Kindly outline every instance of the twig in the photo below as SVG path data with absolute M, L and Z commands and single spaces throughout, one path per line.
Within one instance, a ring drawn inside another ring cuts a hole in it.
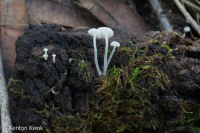
M 181 4 L 179 0 L 174 0 L 175 3 L 180 10 L 182 12 L 186 19 L 188 23 L 190 23 L 197 33 L 200 35 L 200 28 L 197 23 L 191 16 L 187 11 L 183 5 Z
M 1 53 L 1 47 L 0 50 L 0 102 L 1 116 L 2 132 L 3 133 L 12 133 L 12 130 L 9 129 L 10 126 L 12 126 L 10 117 L 9 108 L 9 102 L 8 102 L 9 100 L 7 92 L 5 79 L 4 76 L 3 67 Z
M 196 18 L 198 26 L 200 24 L 199 21 L 200 17 L 199 13 L 196 13 Z
M 197 6 L 191 2 L 187 0 L 182 0 L 183 3 L 192 8 L 199 12 L 200 12 L 200 7 Z
M 196 0 L 194 0 L 194 1 L 200 6 L 200 1 Z
M 173 31 L 173 29 L 168 20 L 165 14 L 164 13 L 164 12 L 158 1 L 159 0 L 149 0 L 149 2 L 154 11 L 155 11 L 161 25 L 164 30 L 169 31 Z

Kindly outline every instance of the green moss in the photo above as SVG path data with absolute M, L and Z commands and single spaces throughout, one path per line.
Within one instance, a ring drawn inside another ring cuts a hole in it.
M 82 71 L 87 67 L 87 63 L 83 63 L 85 62 L 79 60 L 78 65 L 79 69 Z
M 39 58 L 44 59 L 44 56 L 39 56 Z
M 129 47 L 123 47 L 119 49 L 119 52 L 122 53 L 129 53 L 133 50 Z
M 88 63 L 84 63 L 84 61 L 80 59 L 69 58 L 73 61 L 76 61 L 78 64 L 78 68 L 77 66 L 78 69 L 76 70 L 80 71 L 84 71 L 85 68 L 86 70 L 87 64 Z
M 7 83 L 7 88 L 11 90 L 13 93 L 17 94 L 24 95 L 24 91 L 23 93 L 24 89 L 24 82 L 23 81 L 18 79 L 14 79 L 10 78 L 8 84 Z M 9 87 L 11 86 L 11 84 L 16 87 L 13 88 Z
M 52 92 L 52 90 L 56 89 L 63 81 L 67 75 L 68 69 L 66 69 L 60 81 L 58 81 L 56 85 L 51 88 L 50 90 L 45 93 L 46 94 Z
M 158 42 L 158 40 L 149 40 L 149 42 L 147 43 L 152 44 L 157 44 Z
M 87 83 L 88 79 L 89 77 L 90 79 L 90 73 L 87 67 L 89 65 L 83 61 L 84 60 L 78 59 L 70 58 L 73 62 L 74 60 L 77 66 L 76 70 L 79 74 L 79 78 L 80 77 L 86 81 Z
M 85 133 L 92 132 L 121 132 L 129 130 L 130 131 L 134 130 L 153 129 L 153 126 L 160 127 L 162 123 L 158 121 L 161 120 L 155 118 L 151 110 L 151 106 L 152 106 L 150 101 L 152 93 L 160 88 L 163 88 L 169 82 L 167 76 L 163 72 L 153 65 L 154 60 L 161 57 L 166 58 L 158 54 L 153 56 L 147 57 L 144 50 L 142 51 L 143 53 L 140 57 L 136 57 L 134 54 L 140 50 L 136 45 L 136 49 L 132 49 L 133 53 L 131 56 L 130 62 L 125 66 L 122 65 L 118 67 L 116 66 L 109 70 L 104 78 L 101 78 L 102 85 L 97 89 L 91 97 L 87 105 L 88 108 L 84 114 L 78 114 L 72 117 L 67 119 L 66 127 L 62 127 L 64 119 L 59 125 L 59 121 L 64 118 L 59 118 L 53 122 L 55 130 L 73 132 L 81 132 Z M 142 86 L 141 83 L 148 80 L 151 81 L 146 86 Z
M 160 46 L 160 48 L 164 48 L 169 52 L 165 55 L 156 52 L 153 56 L 146 56 L 146 49 L 142 49 L 137 45 L 130 50 L 127 48 L 123 48 L 118 51 L 124 52 L 128 52 L 130 57 L 130 62 L 126 65 L 114 66 L 113 68 L 109 69 L 105 77 L 99 79 L 101 84 L 96 91 L 93 92 L 92 96 L 89 97 L 87 101 L 87 110 L 82 114 L 77 113 L 76 115 L 72 116 L 66 116 L 65 119 L 61 117 L 57 117 L 52 124 L 55 128 L 55 131 L 61 132 L 67 132 L 72 133 L 76 132 L 89 133 L 99 133 L 122 132 L 126 131 L 133 132 L 148 132 L 155 131 L 155 129 L 160 132 L 164 132 L 172 130 L 178 130 L 178 127 L 185 125 L 192 129 L 197 130 L 198 128 L 194 126 L 194 122 L 199 121 L 199 108 L 196 103 L 182 104 L 182 109 L 178 117 L 171 121 L 163 121 L 165 114 L 161 112 L 159 115 L 151 109 L 152 107 L 151 97 L 159 91 L 167 91 L 166 87 L 169 82 L 168 76 L 161 70 L 153 64 L 156 59 L 171 59 L 173 50 L 166 44 Z M 136 52 L 142 52 L 141 56 L 136 56 Z M 192 113 L 187 113 L 191 110 L 196 110 Z M 158 43 L 158 40 L 155 40 L 154 43 Z M 146 85 L 143 85 L 144 81 L 146 81 Z M 191 109 L 187 108 L 194 107 Z M 145 45 L 142 47 L 146 47 Z M 131 54 L 129 53 L 134 52 Z

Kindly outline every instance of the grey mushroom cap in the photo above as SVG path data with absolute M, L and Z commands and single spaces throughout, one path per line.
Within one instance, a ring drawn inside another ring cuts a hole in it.
M 101 38 L 104 38 L 107 33 L 108 38 L 111 38 L 114 34 L 113 30 L 111 28 L 105 27 L 102 27 L 98 28 L 98 29 L 101 35 Z
M 118 42 L 114 41 L 110 44 L 111 46 L 120 47 L 120 44 Z
M 87 32 L 92 36 L 94 37 L 96 34 L 96 38 L 100 39 L 101 35 L 99 31 L 100 30 L 98 30 L 94 28 L 91 29 Z

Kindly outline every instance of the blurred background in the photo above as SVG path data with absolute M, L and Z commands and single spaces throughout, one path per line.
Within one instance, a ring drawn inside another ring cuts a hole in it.
M 34 24 L 41 25 L 45 24 L 54 23 L 61 25 L 63 28 L 63 30 L 70 28 L 98 27 L 105 26 L 112 28 L 119 28 L 137 36 L 140 36 L 145 33 L 153 30 L 156 31 L 165 31 L 163 30 L 174 31 L 179 34 L 189 38 L 196 41 L 199 37 L 200 5 L 200 1 L 198 0 L 127 0 L 0 0 L 0 14 L 1 26 L 0 31 L 1 35 L 0 37 L 0 41 L 2 52 L 4 68 L 6 80 L 8 80 L 11 76 L 14 68 L 15 56 L 16 58 L 15 49 L 15 42 L 19 36 L 23 34 L 26 27 L 30 24 Z M 183 10 L 180 8 L 183 7 Z

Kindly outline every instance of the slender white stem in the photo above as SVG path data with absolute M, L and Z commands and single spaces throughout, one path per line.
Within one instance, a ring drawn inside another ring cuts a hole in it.
M 107 61 L 108 45 L 108 37 L 106 33 L 105 36 L 105 40 L 106 44 L 105 49 L 104 62 L 104 66 L 103 75 L 107 74 L 106 73 Z
M 55 63 L 55 59 L 56 55 L 55 54 L 51 55 L 53 56 L 53 63 Z
M 107 64 L 106 71 L 107 73 L 107 69 L 110 62 L 114 53 L 116 47 L 114 46 L 109 58 Z
M 47 55 L 45 53 L 43 56 L 46 61 L 47 59 Z
M 47 51 L 49 50 L 46 48 L 44 49 L 46 57 L 48 57 Z
M 96 40 L 96 34 L 93 38 L 94 49 L 95 63 L 99 76 L 103 75 L 102 74 L 102 72 L 100 70 L 98 62 L 97 53 Z

